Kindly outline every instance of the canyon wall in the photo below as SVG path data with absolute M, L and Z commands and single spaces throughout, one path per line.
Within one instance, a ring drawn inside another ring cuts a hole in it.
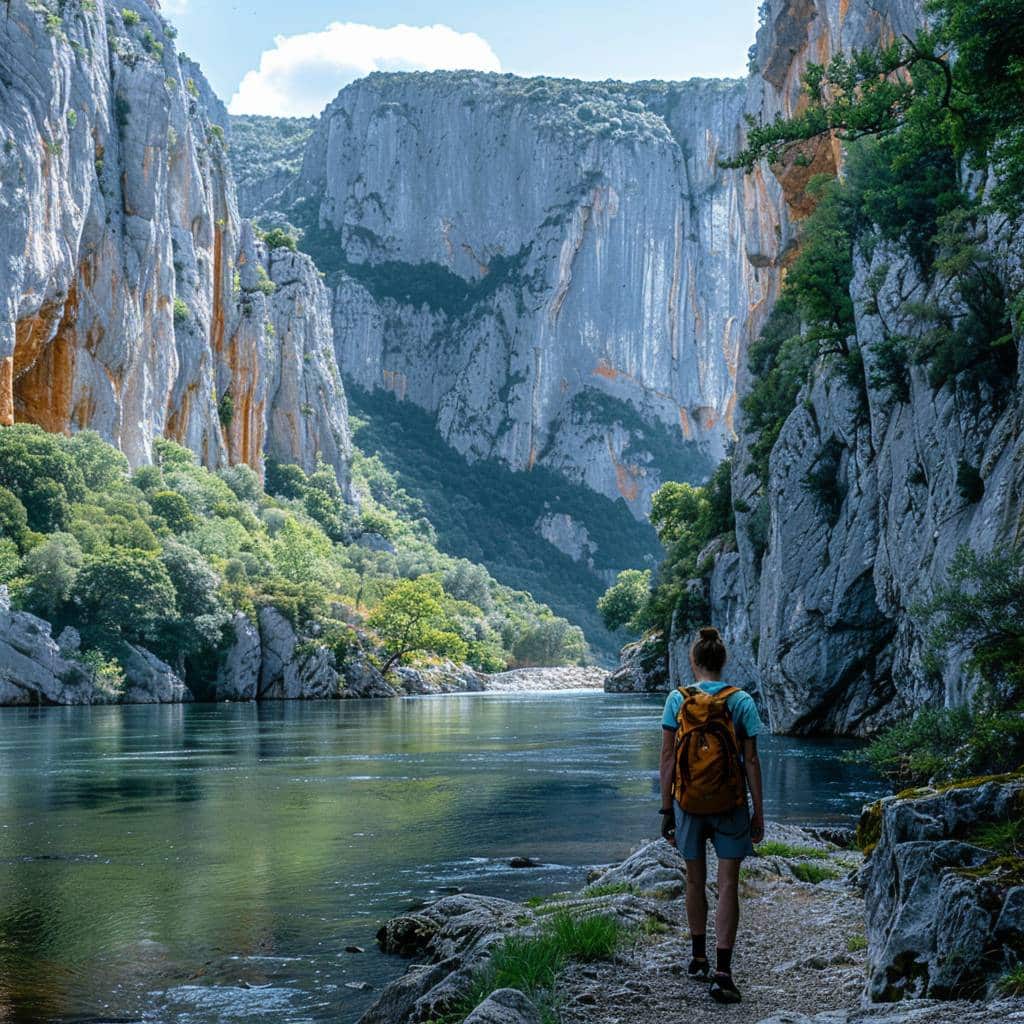
M 239 217 L 225 143 L 226 113 L 193 63 L 175 51 L 174 33 L 154 5 L 140 0 L 50 2 L 8 0 L 0 14 L 0 422 L 34 422 L 53 432 L 92 428 L 121 448 L 135 465 L 148 461 L 154 436 L 166 435 L 192 448 L 209 467 L 244 461 L 262 473 L 264 450 L 310 466 L 322 454 L 347 487 L 349 443 L 344 401 L 332 347 L 325 288 L 307 259 L 284 251 L 269 253 Z
M 300 171 L 278 211 L 305 229 L 304 245 L 333 284 L 335 344 L 345 374 L 365 388 L 383 388 L 436 414 L 442 436 L 469 459 L 498 457 L 517 470 L 543 464 L 645 514 L 652 492 L 666 479 L 702 480 L 721 457 L 733 431 L 736 371 L 743 342 L 771 294 L 784 231 L 773 187 L 718 168 L 717 160 L 739 145 L 748 91 L 745 82 L 588 83 L 469 73 L 372 75 L 345 88 L 318 120 Z M 273 170 L 264 189 L 255 181 L 248 192 L 259 197 L 280 188 L 279 170 Z

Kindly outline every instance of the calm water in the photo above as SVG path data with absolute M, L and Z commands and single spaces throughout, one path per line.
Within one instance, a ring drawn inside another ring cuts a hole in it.
M 564 693 L 429 698 L 379 702 L 0 710 L 0 1021 L 127 1020 L 191 1022 L 350 1022 L 373 997 L 345 987 L 362 979 L 378 987 L 404 966 L 375 952 L 373 935 L 380 920 L 451 887 L 515 897 L 575 886 L 586 865 L 614 860 L 655 831 L 659 698 Z M 839 762 L 836 744 L 769 738 L 763 743 L 768 816 L 796 822 L 843 820 L 879 788 L 864 772 Z M 548 867 L 514 872 L 506 863 L 516 853 L 538 857 Z M 363 955 L 344 953 L 350 943 L 366 947 Z

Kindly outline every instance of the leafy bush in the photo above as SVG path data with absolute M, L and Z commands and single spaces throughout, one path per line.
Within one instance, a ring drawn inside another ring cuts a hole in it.
M 646 605 L 649 597 L 651 574 L 650 570 L 625 570 L 618 574 L 615 584 L 604 593 L 597 603 L 598 609 L 607 628 L 614 631 L 626 628 L 636 632 L 641 631 L 639 616 Z
M 125 26 L 129 28 L 136 26 L 140 23 L 140 17 L 139 13 L 129 8 L 122 8 L 121 13 L 122 20 Z
M 272 251 L 279 248 L 285 248 L 293 252 L 297 252 L 297 237 L 283 228 L 273 228 L 263 234 L 263 239 L 268 248 Z
M 979 691 L 970 707 L 947 709 L 925 708 L 910 722 L 901 723 L 884 732 L 865 749 L 865 759 L 899 788 L 1014 770 L 1024 763 L 1024 552 L 1018 551 L 981 556 L 965 547 L 960 549 L 950 568 L 946 582 L 929 602 L 914 610 L 929 627 L 926 665 L 937 674 L 948 651 L 969 652 L 964 668 L 978 677 Z
M 192 314 L 190 309 L 183 299 L 176 297 L 173 304 L 173 313 L 174 323 L 178 326 L 187 324 L 191 319 Z

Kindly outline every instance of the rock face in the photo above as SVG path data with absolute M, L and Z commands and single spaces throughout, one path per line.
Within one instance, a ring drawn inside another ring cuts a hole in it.
M 1018 857 L 1001 857 L 982 846 L 984 825 L 1019 820 L 1024 812 L 1024 775 L 912 798 L 891 798 L 868 810 L 861 830 L 879 838 L 863 871 L 869 959 L 868 994 L 873 1001 L 895 1001 L 910 998 L 974 998 L 986 992 L 994 996 L 997 979 L 1017 962 L 1024 935 L 1024 862 Z
M 50 624 L 28 613 L 12 611 L 6 587 L 0 587 L 0 705 L 67 704 L 93 704 L 95 693 L 91 672 L 83 665 L 64 655 L 51 634 Z
M 1021 389 L 1000 400 L 991 395 L 974 402 L 946 387 L 936 392 L 921 367 L 911 367 L 906 402 L 871 382 L 872 346 L 894 331 L 913 338 L 923 326 L 906 312 L 907 303 L 937 301 L 942 285 L 923 282 L 910 256 L 892 247 L 879 245 L 870 259 L 858 255 L 852 292 L 857 333 L 850 343 L 864 355 L 863 385 L 855 390 L 837 373 L 823 373 L 802 393 L 771 454 L 766 507 L 756 511 L 751 481 L 735 475 L 734 492 L 751 510 L 737 513 L 738 554 L 718 561 L 712 578 L 713 614 L 741 659 L 756 665 L 772 729 L 784 732 L 866 733 L 929 702 L 956 706 L 970 697 L 968 678 L 952 664 L 941 682 L 929 679 L 922 667 L 923 629 L 911 611 L 943 581 L 959 545 L 966 544 L 981 554 L 1019 544 L 1020 513 L 1024 503 L 1024 469 L 1020 458 L 1024 425 Z M 1018 291 L 1024 278 L 1011 252 L 1019 249 L 1019 237 L 995 242 L 1010 295 Z M 835 482 L 836 504 L 829 508 L 804 483 L 824 467 Z M 763 555 L 751 540 L 751 518 L 761 512 L 769 524 Z M 958 475 L 962 464 L 978 469 L 982 493 L 965 493 Z
M 746 257 L 747 185 L 740 173 L 720 171 L 715 161 L 739 142 L 747 86 L 742 82 L 616 85 L 459 73 L 372 75 L 344 89 L 317 124 L 284 212 L 307 230 L 305 244 L 334 285 L 335 340 L 344 371 L 365 388 L 384 388 L 437 414 L 443 437 L 468 458 L 499 457 L 518 470 L 543 464 L 645 513 L 652 491 L 667 477 L 701 480 L 719 457 L 731 431 L 736 367 L 742 338 L 771 290 L 777 224 L 759 223 L 768 249 L 755 267 Z
M 348 440 L 322 285 L 304 258 L 264 253 L 239 218 L 223 139 L 227 116 L 195 65 L 175 52 L 173 34 L 152 4 L 140 0 L 59 5 L 10 0 L 0 21 L 0 78 L 5 85 L 0 114 L 0 387 L 0 423 L 33 422 L 55 432 L 92 428 L 122 449 L 134 466 L 149 460 L 153 436 L 166 435 L 188 446 L 210 467 L 243 461 L 262 471 L 263 452 L 297 455 L 309 466 L 320 452 L 347 486 Z M 303 402 L 317 405 L 313 415 L 300 413 Z
M 0 706 L 49 704 L 58 705 L 83 705 L 119 702 L 132 703 L 175 703 L 192 701 L 192 694 L 170 667 L 143 648 L 127 645 L 118 656 L 125 678 L 124 692 L 119 692 L 104 687 L 90 666 L 76 657 L 81 643 L 75 630 L 68 628 L 63 631 L 56 642 L 52 637 L 50 623 L 26 612 L 12 611 L 6 587 L 0 587 Z
M 619 666 L 605 678 L 604 685 L 606 692 L 620 693 L 639 692 L 667 692 L 671 687 L 664 637 L 658 636 L 628 644 L 622 649 Z

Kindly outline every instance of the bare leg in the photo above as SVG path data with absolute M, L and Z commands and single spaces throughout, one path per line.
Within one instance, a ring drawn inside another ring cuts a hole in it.
M 688 923 L 691 935 L 701 935 L 706 934 L 707 925 L 708 907 L 706 888 L 707 865 L 704 859 L 686 861 L 686 907 Z
M 716 917 L 716 931 L 717 947 L 724 949 L 732 949 L 735 943 L 739 917 L 738 884 L 741 860 L 737 859 L 720 859 L 718 863 L 718 899 Z M 688 908 L 689 906 L 689 888 L 688 890 Z

